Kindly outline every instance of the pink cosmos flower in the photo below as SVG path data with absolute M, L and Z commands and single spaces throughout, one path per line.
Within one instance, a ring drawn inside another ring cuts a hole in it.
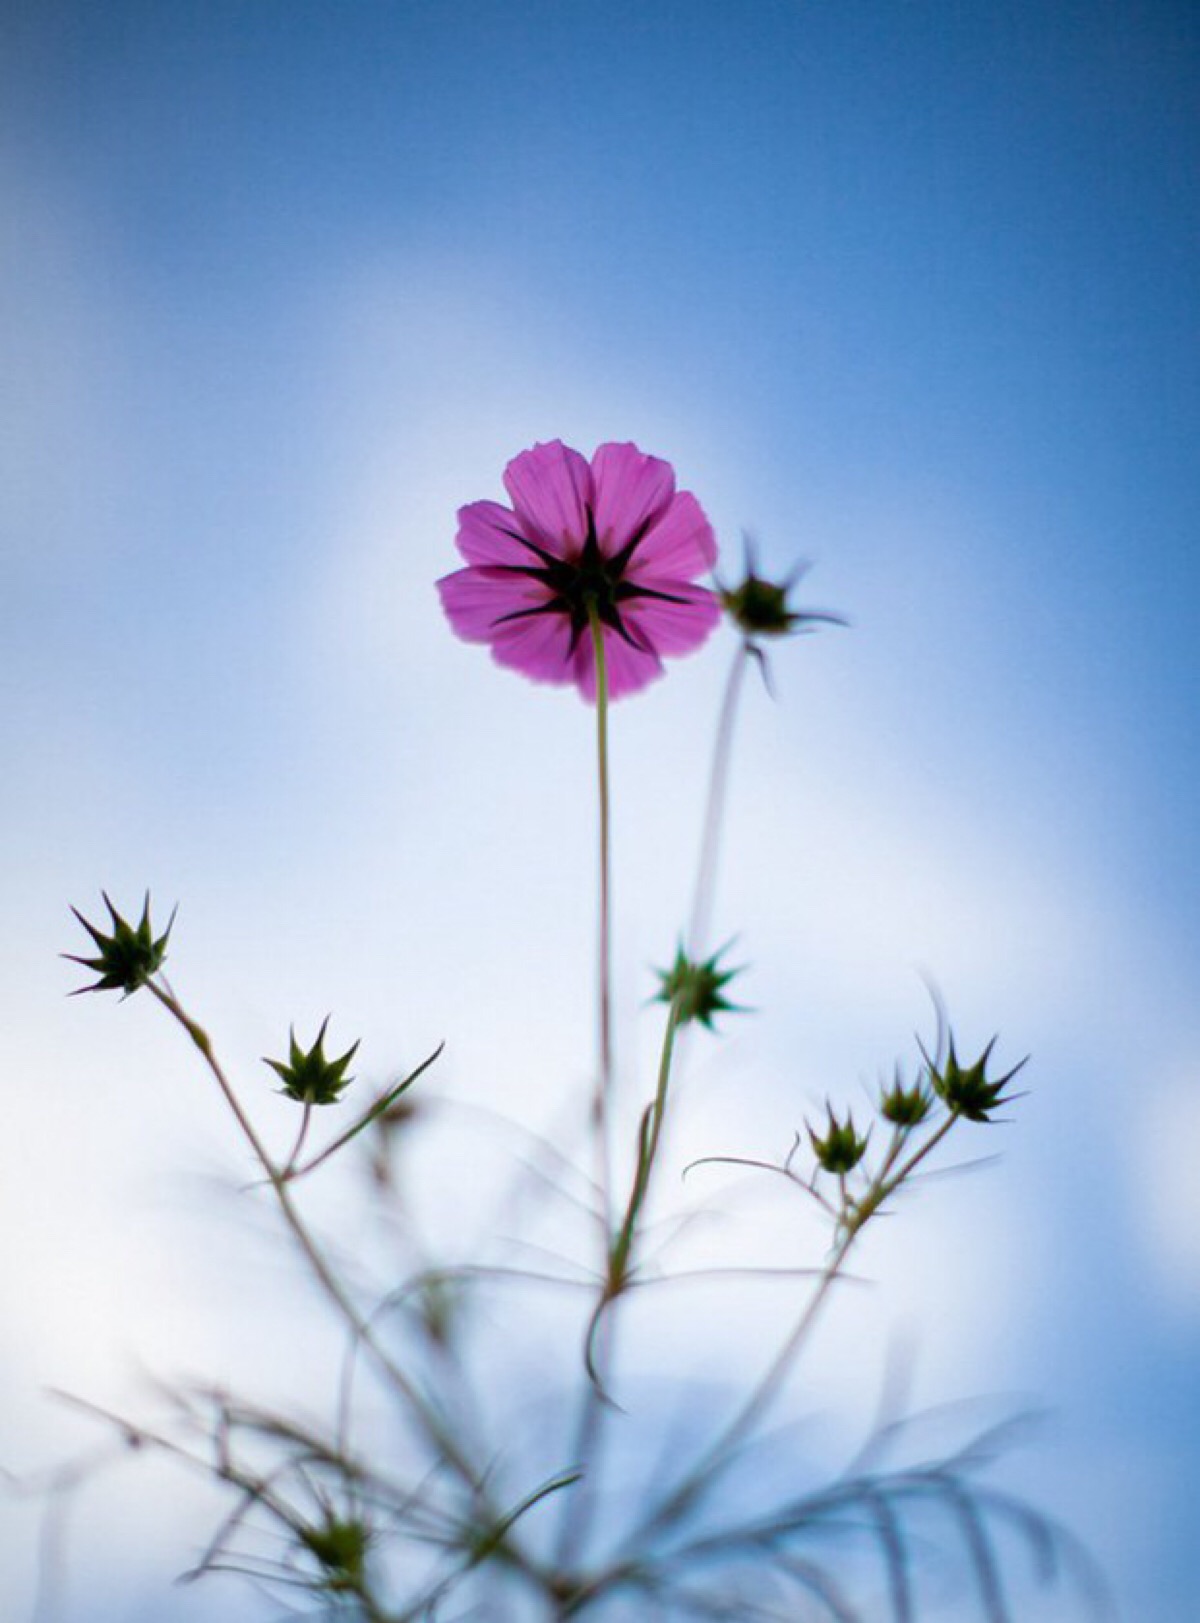
M 694 495 L 676 490 L 672 466 L 626 443 L 602 444 L 589 461 L 557 440 L 521 452 L 506 468 L 503 481 L 513 507 L 485 500 L 460 508 L 457 547 L 469 565 L 436 583 L 453 631 L 466 640 L 490 644 L 494 660 L 539 681 L 575 685 L 587 700 L 595 697 L 596 677 L 590 613 L 593 605 L 601 626 L 609 695 L 614 698 L 637 691 L 663 673 L 662 659 L 697 649 L 718 622 L 721 607 L 715 593 L 693 582 L 716 562 L 716 539 Z

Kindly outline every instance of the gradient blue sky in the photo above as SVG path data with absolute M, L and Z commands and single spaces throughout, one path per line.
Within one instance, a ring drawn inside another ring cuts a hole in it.
M 828 1087 L 852 1096 L 925 1017 L 918 967 L 935 973 L 969 1044 L 992 1034 L 1036 1057 L 999 1168 L 928 1193 L 872 1262 L 921 1347 L 931 1396 L 1018 1389 L 1056 1412 L 1050 1433 L 1013 1471 L 1106 1553 L 1130 1623 L 1190 1623 L 1200 1591 L 1194 1508 L 1200 1493 L 1200 879 L 1197 868 L 1200 344 L 1200 13 L 1187 4 L 865 0 L 817 3 L 79 3 L 9 1 L 0 61 L 2 647 L 6 914 L 0 1043 L 12 1101 L 1 1185 L 0 1463 L 23 1471 L 70 1447 L 77 1421 L 45 1416 L 44 1384 L 126 1400 L 136 1357 L 169 1371 L 253 1354 L 228 1338 L 236 1307 L 181 1184 L 221 1162 L 222 1126 L 146 1009 L 63 1001 L 68 899 L 179 897 L 190 985 L 246 1063 L 331 1007 L 385 1069 L 449 1037 L 453 1084 L 495 1093 L 528 1081 L 498 1035 L 538 1019 L 547 1077 L 587 1069 L 588 721 L 571 695 L 526 687 L 447 635 L 430 583 L 452 565 L 453 509 L 498 491 L 503 462 L 536 439 L 631 439 L 673 460 L 735 559 L 746 526 L 773 568 L 812 558 L 809 597 L 855 623 L 780 656 L 780 705 L 748 704 L 717 928 L 742 931 L 761 1017 L 721 1051 L 738 1097 L 721 1106 L 715 1061 L 700 1067 L 701 1115 L 771 1154 Z M 647 963 L 665 956 L 685 900 L 704 738 L 724 664 L 716 649 L 616 716 L 624 1048 L 633 1059 Z M 159 1509 L 161 1539 L 72 1598 L 71 1623 L 155 1617 L 194 1525 Z M 90 1503 L 79 1515 L 120 1543 L 129 1519 Z M 0 1579 L 28 1607 L 30 1563 L 11 1554 Z M 170 1598 L 181 1620 L 233 1596 Z

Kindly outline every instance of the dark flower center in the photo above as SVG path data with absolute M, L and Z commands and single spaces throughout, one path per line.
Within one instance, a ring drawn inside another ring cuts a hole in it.
M 622 605 L 634 599 L 645 598 L 684 604 L 688 599 L 627 580 L 624 572 L 659 513 L 647 517 L 618 552 L 608 557 L 600 548 L 591 504 L 586 505 L 587 530 L 582 547 L 575 557 L 558 557 L 513 527 L 504 532 L 539 559 L 538 563 L 493 566 L 509 573 L 524 575 L 543 583 L 553 594 L 544 602 L 499 616 L 493 625 L 549 614 L 563 615 L 571 621 L 570 650 L 572 654 L 590 627 L 594 615 L 601 625 L 609 627 L 631 646 L 643 652 L 655 652 L 642 635 L 621 614 Z

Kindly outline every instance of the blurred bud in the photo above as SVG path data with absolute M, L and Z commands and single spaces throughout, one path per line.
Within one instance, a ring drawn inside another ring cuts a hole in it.
M 808 611 L 791 608 L 788 603 L 788 593 L 808 569 L 806 564 L 797 565 L 780 583 L 773 582 L 757 574 L 751 541 L 748 536 L 744 538 L 745 572 L 741 583 L 733 588 L 717 584 L 722 607 L 750 644 L 761 638 L 773 638 L 806 633 L 818 624 L 846 624 L 842 617 L 825 611 Z
M 162 935 L 156 939 L 149 921 L 150 895 L 146 893 L 142 917 L 136 929 L 118 914 L 107 894 L 101 892 L 110 916 L 112 930 L 107 934 L 92 925 L 72 906 L 71 911 L 93 940 L 99 955 L 90 959 L 67 953 L 62 956 L 100 974 L 99 980 L 87 987 L 77 988 L 76 992 L 118 990 L 129 996 L 157 973 L 165 959 L 167 942 L 175 915 L 174 910 Z
M 823 1170 L 835 1174 L 844 1174 L 852 1170 L 862 1158 L 867 1148 L 870 1132 L 863 1138 L 859 1137 L 853 1123 L 852 1114 L 848 1112 L 844 1123 L 839 1123 L 831 1106 L 827 1105 L 828 1128 L 824 1137 L 819 1136 L 806 1121 L 806 1126 L 816 1159 Z
M 362 1587 L 365 1574 L 365 1563 L 370 1534 L 365 1524 L 358 1519 L 342 1520 L 330 1514 L 322 1525 L 298 1528 L 300 1538 L 324 1571 L 324 1587 L 336 1591 L 359 1591 Z
M 933 1103 L 933 1094 L 919 1081 L 910 1086 L 905 1086 L 900 1069 L 897 1065 L 891 1087 L 881 1089 L 879 1108 L 884 1119 L 896 1126 L 910 1129 L 925 1120 Z
M 1006 1074 L 994 1081 L 988 1079 L 986 1071 L 996 1037 L 989 1042 L 980 1057 L 973 1065 L 964 1068 L 957 1059 L 952 1032 L 949 1037 L 947 1058 L 940 1068 L 921 1049 L 928 1067 L 931 1086 L 951 1112 L 977 1122 L 989 1122 L 991 1110 L 1009 1102 L 1015 1096 L 1002 1092 L 1027 1062 L 1027 1057 Z
M 451 1344 L 459 1302 L 457 1293 L 451 1281 L 442 1276 L 431 1274 L 422 1281 L 418 1301 L 418 1308 L 423 1326 L 431 1341 L 443 1349 Z
M 312 1048 L 306 1053 L 298 1046 L 293 1029 L 290 1034 L 290 1050 L 288 1063 L 265 1058 L 264 1063 L 270 1066 L 284 1082 L 283 1092 L 289 1097 L 307 1105 L 326 1105 L 336 1102 L 343 1089 L 354 1079 L 344 1074 L 360 1043 L 356 1041 L 348 1051 L 338 1059 L 327 1059 L 323 1050 L 323 1042 L 330 1016 L 323 1021 Z
M 724 988 L 742 969 L 722 970 L 718 968 L 719 959 L 731 943 L 727 944 L 706 960 L 697 962 L 689 959 L 681 945 L 671 970 L 655 972 L 663 982 L 655 1000 L 675 1006 L 677 1024 L 681 1026 L 696 1020 L 711 1031 L 713 1016 L 726 1012 L 745 1012 L 743 1007 L 730 1002 L 723 996 Z

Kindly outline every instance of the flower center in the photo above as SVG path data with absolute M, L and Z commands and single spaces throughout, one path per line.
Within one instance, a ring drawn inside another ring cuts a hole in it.
M 610 628 L 633 648 L 653 652 L 643 636 L 622 617 L 620 604 L 633 599 L 651 599 L 679 604 L 687 601 L 673 593 L 624 579 L 625 570 L 652 523 L 647 518 L 618 552 L 608 557 L 600 547 L 591 506 L 587 507 L 587 534 L 577 555 L 560 559 L 517 530 L 507 532 L 540 560 L 537 564 L 501 565 L 502 569 L 539 580 L 554 594 L 546 602 L 499 616 L 495 625 L 549 613 L 565 615 L 571 622 L 570 649 L 572 654 L 588 630 L 594 612 L 602 626 Z

